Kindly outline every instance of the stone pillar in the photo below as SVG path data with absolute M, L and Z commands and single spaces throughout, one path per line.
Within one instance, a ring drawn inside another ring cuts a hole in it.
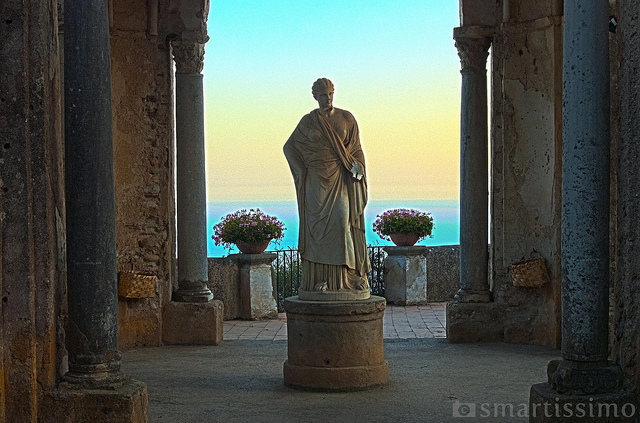
M 121 355 L 117 345 L 117 285 L 112 130 L 110 56 L 107 3 L 103 1 L 65 0 L 65 67 L 64 71 L 65 111 L 65 146 L 68 296 L 69 322 L 66 336 L 69 355 L 69 371 L 65 376 L 66 380 L 92 386 L 103 385 L 122 380 L 123 376 L 120 370 Z
M 426 259 L 424 255 L 428 247 L 424 246 L 411 246 L 407 247 L 397 246 L 389 246 L 383 248 L 387 255 L 384 262 L 385 297 L 389 303 L 400 305 L 419 305 L 427 303 L 427 278 Z
M 563 72 L 563 98 L 562 235 L 561 239 L 563 276 L 562 281 L 562 355 L 564 359 L 580 361 L 602 361 L 608 358 L 609 240 L 609 165 L 610 159 L 609 108 L 608 28 L 606 23 L 598 24 L 599 20 L 608 21 L 608 1 L 596 0 L 589 6 L 575 0 L 566 2 Z
M 548 367 L 548 383 L 533 385 L 530 396 L 530 421 L 540 422 L 555 421 L 628 421 L 624 416 L 624 405 L 631 402 L 622 388 L 622 372 L 616 364 L 608 361 L 609 233 L 609 151 L 610 145 L 609 124 L 608 0 L 600 0 L 588 3 L 577 0 L 565 0 L 564 32 L 563 149 L 562 182 L 563 207 L 562 216 L 562 360 L 553 360 Z M 596 415 L 559 419 L 557 415 L 543 412 L 544 404 L 551 404 L 551 410 L 563 410 L 583 404 L 595 405 Z M 605 404 L 608 412 L 616 408 L 618 418 L 604 418 L 600 404 Z
M 502 340 L 504 333 L 498 306 L 492 300 L 488 282 L 488 127 L 486 62 L 491 41 L 486 28 L 475 26 L 454 28 L 454 37 L 462 65 L 461 125 L 460 204 L 460 287 L 453 300 L 447 304 L 447 338 L 453 343 L 476 342 L 494 342 Z
M 272 262 L 277 258 L 277 254 L 269 253 L 262 254 L 235 254 L 228 257 L 237 262 L 239 268 L 240 286 L 240 308 L 241 318 L 251 320 L 269 318 L 277 318 L 278 312 L 276 298 L 275 300 L 276 290 L 273 284 L 273 273 Z
M 486 36 L 482 27 L 461 27 L 454 29 L 454 37 L 462 65 L 461 131 L 460 192 L 460 288 L 455 298 L 461 302 L 490 302 L 490 296 L 488 281 L 488 123 L 487 100 L 486 65 L 491 38 Z
M 177 209 L 177 256 L 178 289 L 173 296 L 174 301 L 189 302 L 208 302 L 214 297 L 207 286 L 208 277 L 206 220 L 206 188 L 204 134 L 203 76 L 204 44 L 197 42 L 183 42 L 172 42 L 176 71 L 176 103 Z
M 166 305 L 163 311 L 163 342 L 170 344 L 197 345 L 201 344 L 218 345 L 223 341 L 223 305 L 221 301 L 213 299 L 213 295 L 207 285 L 208 274 L 206 227 L 206 189 L 204 136 L 203 75 L 204 44 L 200 42 L 186 41 L 183 33 L 183 41 L 172 42 L 174 58 L 176 65 L 176 93 L 177 221 L 178 289 L 173 295 L 173 300 Z
M 59 389 L 47 393 L 42 399 L 42 409 L 47 411 L 38 418 L 44 422 L 63 421 L 71 422 L 104 420 L 113 421 L 146 422 L 148 406 L 146 386 L 140 382 L 131 380 L 121 372 L 121 357 L 117 343 L 117 284 L 111 98 L 110 45 L 108 24 L 107 3 L 101 0 L 65 0 L 65 67 L 64 71 L 66 206 L 66 218 L 68 320 L 66 340 L 70 366 Z

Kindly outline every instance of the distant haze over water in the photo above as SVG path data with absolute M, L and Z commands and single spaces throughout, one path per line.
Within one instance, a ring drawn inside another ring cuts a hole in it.
M 375 200 L 369 202 L 365 210 L 366 232 L 367 241 L 368 245 L 393 245 L 390 241 L 382 240 L 373 230 L 373 223 L 378 215 L 389 209 L 400 208 L 411 208 L 430 213 L 434 219 L 433 238 L 427 238 L 419 242 L 418 245 L 454 245 L 459 243 L 459 204 L 457 200 L 411 200 L 407 201 L 397 200 Z M 297 205 L 295 201 L 258 201 L 252 202 L 239 201 L 231 202 L 207 203 L 207 212 L 208 255 L 216 257 L 224 256 L 239 252 L 235 247 L 229 251 L 220 246 L 216 246 L 211 238 L 214 226 L 227 214 L 242 209 L 258 208 L 267 214 L 276 216 L 286 225 L 285 236 L 278 246 L 272 242 L 269 246 L 269 250 L 281 248 L 296 248 L 298 241 L 298 222 Z

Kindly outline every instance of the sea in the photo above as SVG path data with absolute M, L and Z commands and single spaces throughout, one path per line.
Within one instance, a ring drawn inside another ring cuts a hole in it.
M 433 246 L 438 245 L 452 245 L 459 244 L 459 200 L 415 200 L 411 201 L 393 200 L 370 200 L 365 210 L 366 234 L 368 244 L 384 246 L 394 244 L 379 237 L 373 230 L 373 224 L 377 216 L 388 210 L 398 208 L 409 208 L 429 213 L 434 219 L 434 228 L 431 236 L 419 241 L 417 245 Z M 219 202 L 207 204 L 207 215 L 208 257 L 221 257 L 239 252 L 236 248 L 226 249 L 221 246 L 216 246 L 212 240 L 213 226 L 222 220 L 225 215 L 243 209 L 258 208 L 266 214 L 275 216 L 283 222 L 285 226 L 284 238 L 277 244 L 273 242 L 269 245 L 268 250 L 287 248 L 296 248 L 298 239 L 298 222 L 297 205 L 295 201 L 260 201 L 254 202 L 237 201 L 233 202 Z

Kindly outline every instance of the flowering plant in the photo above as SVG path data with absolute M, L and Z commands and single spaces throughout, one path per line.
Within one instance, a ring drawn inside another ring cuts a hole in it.
M 263 243 L 271 241 L 278 241 L 284 237 L 283 231 L 285 230 L 284 224 L 274 216 L 266 215 L 259 209 L 243 209 L 227 215 L 217 224 L 213 227 L 214 231 L 212 238 L 217 246 L 221 245 L 228 248 L 239 241 L 247 243 Z
M 428 237 L 432 237 L 431 233 L 434 227 L 433 219 L 429 213 L 422 212 L 412 209 L 393 209 L 385 211 L 382 215 L 377 215 L 377 218 L 373 225 L 374 231 L 382 238 L 386 240 L 390 240 L 389 234 L 412 234 L 416 235 L 421 239 Z

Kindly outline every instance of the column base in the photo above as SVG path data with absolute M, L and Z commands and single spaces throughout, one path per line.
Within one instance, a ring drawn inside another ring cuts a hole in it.
M 586 422 L 597 423 L 622 422 L 630 423 L 640 421 L 640 413 L 634 396 L 630 395 L 625 390 L 610 393 L 591 395 L 561 394 L 554 390 L 550 383 L 541 383 L 532 385 L 530 392 L 529 411 L 529 423 L 558 423 Z
M 452 343 L 469 343 L 498 342 L 503 340 L 504 336 L 504 329 L 499 309 L 497 304 L 492 302 L 472 303 L 460 302 L 455 300 L 447 303 L 446 314 L 446 329 L 448 341 Z
M 77 388 L 92 389 L 99 389 L 114 385 L 120 384 L 128 378 L 123 372 L 119 371 L 104 373 L 88 373 L 69 371 L 63 377 L 63 381 L 68 383 L 70 385 L 79 387 Z
M 590 395 L 602 394 L 619 391 L 622 387 L 623 380 L 623 376 L 621 368 L 613 362 L 604 361 L 600 362 L 586 362 L 562 359 L 564 360 L 553 360 L 549 363 L 547 371 L 548 381 L 554 390 L 563 394 Z
M 288 349 L 288 359 L 284 364 L 284 384 L 298 389 L 327 391 L 349 391 L 369 389 L 388 382 L 388 363 L 384 359 L 383 336 L 383 317 L 385 306 L 384 298 L 372 296 L 368 299 L 357 301 L 304 301 L 296 297 L 290 297 L 285 300 L 285 309 L 287 313 Z
M 178 302 L 197 303 L 204 303 L 213 300 L 213 295 L 207 286 L 205 281 L 200 284 L 195 285 L 197 286 L 193 286 L 181 287 L 184 285 L 189 285 L 188 282 L 179 282 L 180 287 L 177 291 L 173 293 L 172 297 L 172 301 Z M 194 285 L 192 283 L 190 285 Z
M 492 301 L 491 292 L 487 290 L 479 291 L 474 291 L 459 289 L 454 297 L 458 302 L 463 303 L 487 303 Z
M 216 300 L 205 303 L 168 302 L 163 311 L 163 342 L 167 344 L 184 345 L 217 345 L 222 342 L 223 334 L 223 305 L 221 301 Z
M 97 389 L 102 389 L 108 386 L 113 386 L 121 384 L 130 379 L 121 371 L 121 361 L 122 355 L 118 350 L 104 351 L 102 355 L 86 356 L 79 355 L 72 358 L 69 363 L 69 369 L 63 377 L 63 381 L 76 388 Z
M 78 423 L 93 422 L 132 423 L 146 423 L 148 419 L 148 403 L 147 388 L 144 383 L 130 379 L 124 383 L 114 385 L 104 389 L 92 389 L 80 388 L 68 383 L 62 383 L 59 388 L 44 395 L 42 409 L 47 411 L 38 414 L 38 421 L 44 423 Z

